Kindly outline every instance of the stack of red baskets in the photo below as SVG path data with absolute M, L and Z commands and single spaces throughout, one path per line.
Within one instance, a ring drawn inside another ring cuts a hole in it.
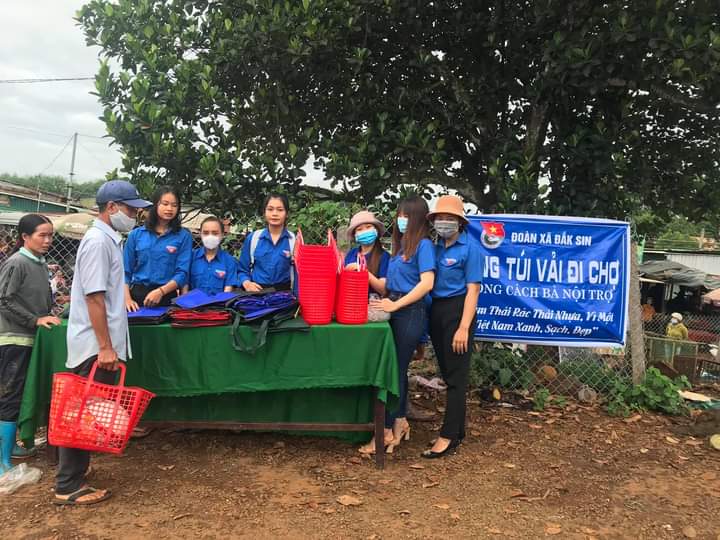
M 298 276 L 299 303 L 304 320 L 309 324 L 321 325 L 330 323 L 332 319 L 337 283 L 337 277 L 341 262 L 333 234 L 328 230 L 328 246 L 304 244 L 300 230 L 297 235 L 295 260 Z
M 343 269 L 340 274 L 336 306 L 336 321 L 342 324 L 363 324 L 367 322 L 368 318 L 368 299 L 369 277 L 365 259 L 361 254 L 358 264 L 359 270 L 349 270 Z

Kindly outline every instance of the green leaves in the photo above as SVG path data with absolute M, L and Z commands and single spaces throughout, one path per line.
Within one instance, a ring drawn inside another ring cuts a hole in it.
M 535 379 L 530 367 L 533 362 L 520 351 L 515 351 L 505 348 L 498 348 L 489 343 L 478 352 L 473 353 L 471 360 L 470 382 L 472 386 L 477 387 L 499 386 L 508 389 L 527 389 Z
M 89 44 L 101 47 L 103 61 L 95 85 L 109 133 L 125 154 L 125 171 L 147 183 L 171 181 L 213 211 L 253 205 L 261 192 L 278 183 L 290 193 L 299 192 L 308 155 L 333 186 L 367 204 L 410 185 L 423 191 L 438 186 L 454 189 L 485 211 L 552 213 L 625 218 L 642 208 L 695 216 L 707 213 L 708 201 L 720 195 L 720 179 L 717 167 L 720 129 L 716 104 L 720 102 L 720 21 L 704 3 L 656 2 L 503 2 L 501 11 L 494 2 L 420 3 L 407 0 L 303 0 L 299 2 L 263 2 L 244 0 L 231 3 L 190 0 L 171 2 L 92 0 L 77 13 Z
M 671 415 L 688 414 L 688 408 L 684 400 L 679 394 L 679 390 L 690 388 L 690 384 L 685 376 L 679 377 L 674 381 L 664 375 L 656 368 L 649 368 L 642 383 L 637 385 L 631 385 L 624 383 L 618 383 L 613 387 L 608 407 L 610 414 L 626 416 L 632 411 L 643 410 L 656 411 Z

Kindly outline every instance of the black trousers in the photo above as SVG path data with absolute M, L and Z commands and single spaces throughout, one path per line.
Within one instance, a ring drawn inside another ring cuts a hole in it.
M 11 422 L 17 422 L 29 363 L 33 347 L 14 345 L 2 345 L 0 349 L 0 421 Z
M 131 298 L 142 307 L 146 296 L 150 292 L 160 287 L 163 284 L 153 285 L 148 285 L 134 284 L 130 286 Z M 172 305 L 171 300 L 177 297 L 177 291 L 171 291 L 162 297 L 158 305 L 162 307 L 168 307 Z
M 465 435 L 466 407 L 466 397 L 469 375 L 472 346 L 472 340 L 469 339 L 467 352 L 458 356 L 452 349 L 452 343 L 453 337 L 461 321 L 465 298 L 465 294 L 453 297 L 445 298 L 433 298 L 430 317 L 430 335 L 437 358 L 442 376 L 447 386 L 447 401 L 445 415 L 440 433 L 441 437 L 449 439 L 463 439 Z M 470 337 L 472 337 L 474 318 L 470 326 Z
M 276 291 L 291 291 L 292 289 L 290 281 L 274 284 L 259 284 L 263 289 L 272 288 Z
M 77 491 L 85 482 L 85 475 L 90 463 L 90 451 L 71 448 L 59 447 L 58 452 L 59 459 L 56 477 L 56 494 L 67 495 Z M 101 383 L 110 384 L 115 384 L 117 379 L 117 371 L 110 371 L 99 368 L 95 372 L 94 380 Z M 93 356 L 77 367 L 72 369 L 73 373 L 86 377 L 90 372 L 91 368 L 97 357 Z

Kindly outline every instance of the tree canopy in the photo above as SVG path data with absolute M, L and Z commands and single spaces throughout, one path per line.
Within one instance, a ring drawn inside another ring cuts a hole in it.
M 146 189 L 159 182 L 172 183 L 216 211 L 253 204 L 269 184 L 281 185 L 292 194 L 302 189 L 303 167 L 309 159 L 346 198 L 368 204 L 392 186 L 403 184 L 451 187 L 484 210 L 571 214 L 625 218 L 639 209 L 698 218 L 709 210 L 708 201 L 719 196 L 720 12 L 711 0 L 491 0 L 454 1 L 382 0 L 169 0 L 91 0 L 77 15 L 89 43 L 101 46 L 103 60 L 95 83 L 109 133 L 124 151 L 123 169 Z

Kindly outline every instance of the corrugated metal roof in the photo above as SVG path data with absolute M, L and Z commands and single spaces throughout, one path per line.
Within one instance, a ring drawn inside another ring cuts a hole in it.
M 709 274 L 716 275 L 720 275 L 720 254 L 703 254 L 681 253 L 667 253 L 667 259 L 671 261 L 679 263 L 689 267 L 697 269 Z

